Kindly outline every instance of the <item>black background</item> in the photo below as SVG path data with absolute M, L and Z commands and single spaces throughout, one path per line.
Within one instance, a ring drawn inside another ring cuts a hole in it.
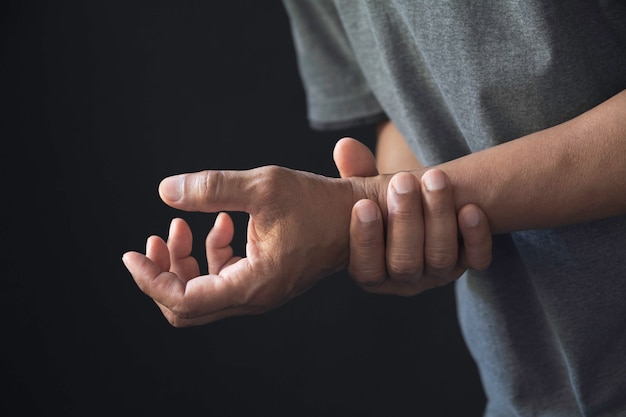
M 169 220 L 176 215 L 188 220 L 198 238 L 193 250 L 198 256 L 215 215 L 177 212 L 160 202 L 156 190 L 160 179 L 171 174 L 213 168 L 243 169 L 272 163 L 337 177 L 331 157 L 335 141 L 346 134 L 373 144 L 370 129 L 325 133 L 311 131 L 306 123 L 303 90 L 298 75 L 286 14 L 279 0 L 226 2 L 182 1 L 3 2 L 1 8 L 2 149 L 0 170 L 2 182 L 0 240 L 2 328 L 2 415 L 171 415 L 410 416 L 480 416 L 485 400 L 476 370 L 463 343 L 456 320 L 452 285 L 411 298 L 373 296 L 356 289 L 344 272 L 333 275 L 302 296 L 265 315 L 229 319 L 203 327 L 172 329 L 149 298 L 140 292 L 119 259 L 124 251 L 142 249 L 148 235 L 166 236 Z M 237 250 L 242 252 L 246 217 L 235 213 Z

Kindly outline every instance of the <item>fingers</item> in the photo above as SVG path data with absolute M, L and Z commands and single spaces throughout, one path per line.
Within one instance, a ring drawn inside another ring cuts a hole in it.
M 190 228 L 184 220 L 176 218 L 171 222 L 167 244 L 158 236 L 149 236 L 146 246 L 146 256 L 132 251 L 124 255 L 123 261 L 141 290 L 153 299 L 169 322 L 176 327 L 207 323 L 231 315 L 244 314 L 241 308 L 232 308 L 239 293 L 233 284 L 236 280 L 216 275 L 200 276 L 197 261 L 191 256 L 192 246 L 192 236 Z M 209 241 L 228 246 L 234 230 L 230 217 L 225 214 L 218 216 L 217 227 L 219 233 L 213 233 Z M 220 270 L 226 265 L 232 264 L 239 258 L 227 260 L 219 258 Z M 231 277 L 237 275 L 236 271 Z
M 379 175 L 376 166 L 376 160 L 373 154 L 367 146 L 357 140 L 350 138 L 343 138 L 336 143 L 333 153 L 333 158 L 342 178 L 353 177 L 351 176 L 365 177 Z
M 234 235 L 234 225 L 230 216 L 226 213 L 222 212 L 217 217 L 214 225 L 207 237 L 206 242 L 206 253 L 210 274 L 219 274 L 224 267 L 237 261 L 240 258 L 233 258 L 233 250 L 230 245 Z
M 395 175 L 390 182 L 387 194 L 388 217 L 386 234 L 384 230 L 380 209 L 374 202 L 369 200 L 361 200 L 354 205 L 350 229 L 350 263 L 348 268 L 350 275 L 355 282 L 368 292 L 382 294 L 413 295 L 422 290 L 423 286 L 420 281 L 423 274 L 423 221 L 419 189 L 416 178 L 412 174 L 403 172 Z
M 167 247 L 169 251 L 170 268 L 161 268 L 165 271 L 169 270 L 175 274 L 181 279 L 186 281 L 198 276 L 200 271 L 197 260 L 191 256 L 192 248 L 192 233 L 188 225 L 183 219 L 176 218 L 171 221 L 167 243 Z
M 242 289 L 235 284 L 241 280 L 239 276 L 243 272 L 249 271 L 247 263 L 242 259 L 238 268 L 229 272 L 230 277 L 213 275 L 200 276 L 184 282 L 174 273 L 162 270 L 159 266 L 149 258 L 137 252 L 126 252 L 122 260 L 140 289 L 157 303 L 171 324 L 178 327 L 195 323 L 206 323 L 222 317 L 244 313 L 238 302 L 242 295 Z
M 387 229 L 385 233 L 379 207 L 371 200 L 360 200 L 353 208 L 350 229 L 350 263 L 348 269 L 353 280 L 367 291 L 382 294 L 413 295 L 428 289 L 443 285 L 458 278 L 467 268 L 485 269 L 491 261 L 491 234 L 486 215 L 476 205 L 467 205 L 456 212 L 452 187 L 445 173 L 437 169 L 429 169 L 418 182 L 413 174 L 401 172 L 394 175 L 389 184 L 387 194 Z
M 422 218 L 422 207 L 419 188 L 415 176 L 406 172 L 401 172 L 394 175 L 389 184 L 387 196 L 388 218 L 386 240 L 387 244 L 386 251 L 386 261 L 388 275 L 392 280 L 401 284 L 415 284 L 422 274 L 424 262 L 424 224 Z
M 350 230 L 350 260 L 348 272 L 357 285 L 365 287 L 374 288 L 382 284 L 386 277 L 385 254 L 385 247 L 382 217 L 378 205 L 370 200 L 360 200 L 353 206 Z
M 171 221 L 170 225 L 167 244 L 171 258 L 178 259 L 190 256 L 192 249 L 192 233 L 187 223 L 182 218 L 175 218 Z
M 158 263 L 150 258 L 137 252 L 126 252 L 122 259 L 127 269 L 128 269 L 139 288 L 158 302 L 162 303 L 168 299 L 171 299 L 184 293 L 184 284 L 175 274 L 171 273 L 167 270 L 162 269 Z M 154 239 L 152 241 L 159 245 L 158 240 Z
M 156 264 L 161 270 L 168 271 L 170 268 L 170 256 L 168 248 L 166 243 L 158 236 L 151 236 L 147 239 L 146 246 L 146 256 Z
M 486 216 L 480 208 L 471 204 L 460 208 L 458 215 L 458 223 L 461 233 L 463 241 L 460 264 L 466 268 L 478 270 L 483 270 L 487 268 L 492 260 L 492 237 L 490 227 Z
M 443 171 L 436 169 L 430 169 L 424 173 L 421 179 L 423 185 L 422 200 L 424 208 L 425 236 L 426 245 L 424 251 L 425 272 L 429 277 L 443 279 L 447 278 L 456 265 L 458 257 L 457 217 L 452 190 L 448 182 L 448 178 Z

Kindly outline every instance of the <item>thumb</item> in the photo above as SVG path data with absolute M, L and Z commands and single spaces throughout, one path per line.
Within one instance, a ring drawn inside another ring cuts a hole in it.
M 254 186 L 262 175 L 256 168 L 252 170 L 234 171 L 209 170 L 198 172 L 181 174 L 168 177 L 162 180 L 159 186 L 159 195 L 164 202 L 174 208 L 189 211 L 211 212 L 228 211 L 244 211 L 250 213 L 254 211 L 255 194 Z
M 375 157 L 368 147 L 359 141 L 351 138 L 342 138 L 337 143 L 333 151 L 333 158 L 341 177 L 344 178 L 356 176 L 361 177 L 378 176 Z

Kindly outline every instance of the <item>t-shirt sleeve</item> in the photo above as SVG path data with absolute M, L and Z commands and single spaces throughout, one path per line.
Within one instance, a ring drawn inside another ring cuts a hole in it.
M 283 0 L 290 22 L 300 74 L 306 95 L 308 120 L 311 128 L 318 130 L 332 130 L 371 124 L 384 120 L 386 116 L 379 103 L 372 93 L 361 71 L 334 5 L 332 1 L 322 0 Z

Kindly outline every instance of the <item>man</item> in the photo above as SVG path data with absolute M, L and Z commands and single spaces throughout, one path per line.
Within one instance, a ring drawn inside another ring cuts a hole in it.
M 167 178 L 160 186 L 163 200 L 176 208 L 211 212 L 237 210 L 251 213 L 246 259 L 231 256 L 232 223 L 227 214 L 220 214 L 206 242 L 210 276 L 198 277 L 197 263 L 189 257 L 191 232 L 182 220 L 174 220 L 167 243 L 156 237 L 149 238 L 145 256 L 132 252 L 123 259 L 142 290 L 155 299 L 172 325 L 196 325 L 234 315 L 265 311 L 306 290 L 330 272 L 347 266 L 356 282 L 371 292 L 411 295 L 454 280 L 470 268 L 456 284 L 460 320 L 468 346 L 476 359 L 488 400 L 486 415 L 618 415 L 626 413 L 626 332 L 624 328 L 626 285 L 626 89 L 626 4 L 606 1 L 542 2 L 452 2 L 294 1 L 284 0 L 291 22 L 313 127 L 322 129 L 380 122 L 377 160 L 359 143 L 349 138 L 338 142 L 334 156 L 343 179 L 331 179 L 277 167 L 265 167 L 248 171 L 210 171 Z

